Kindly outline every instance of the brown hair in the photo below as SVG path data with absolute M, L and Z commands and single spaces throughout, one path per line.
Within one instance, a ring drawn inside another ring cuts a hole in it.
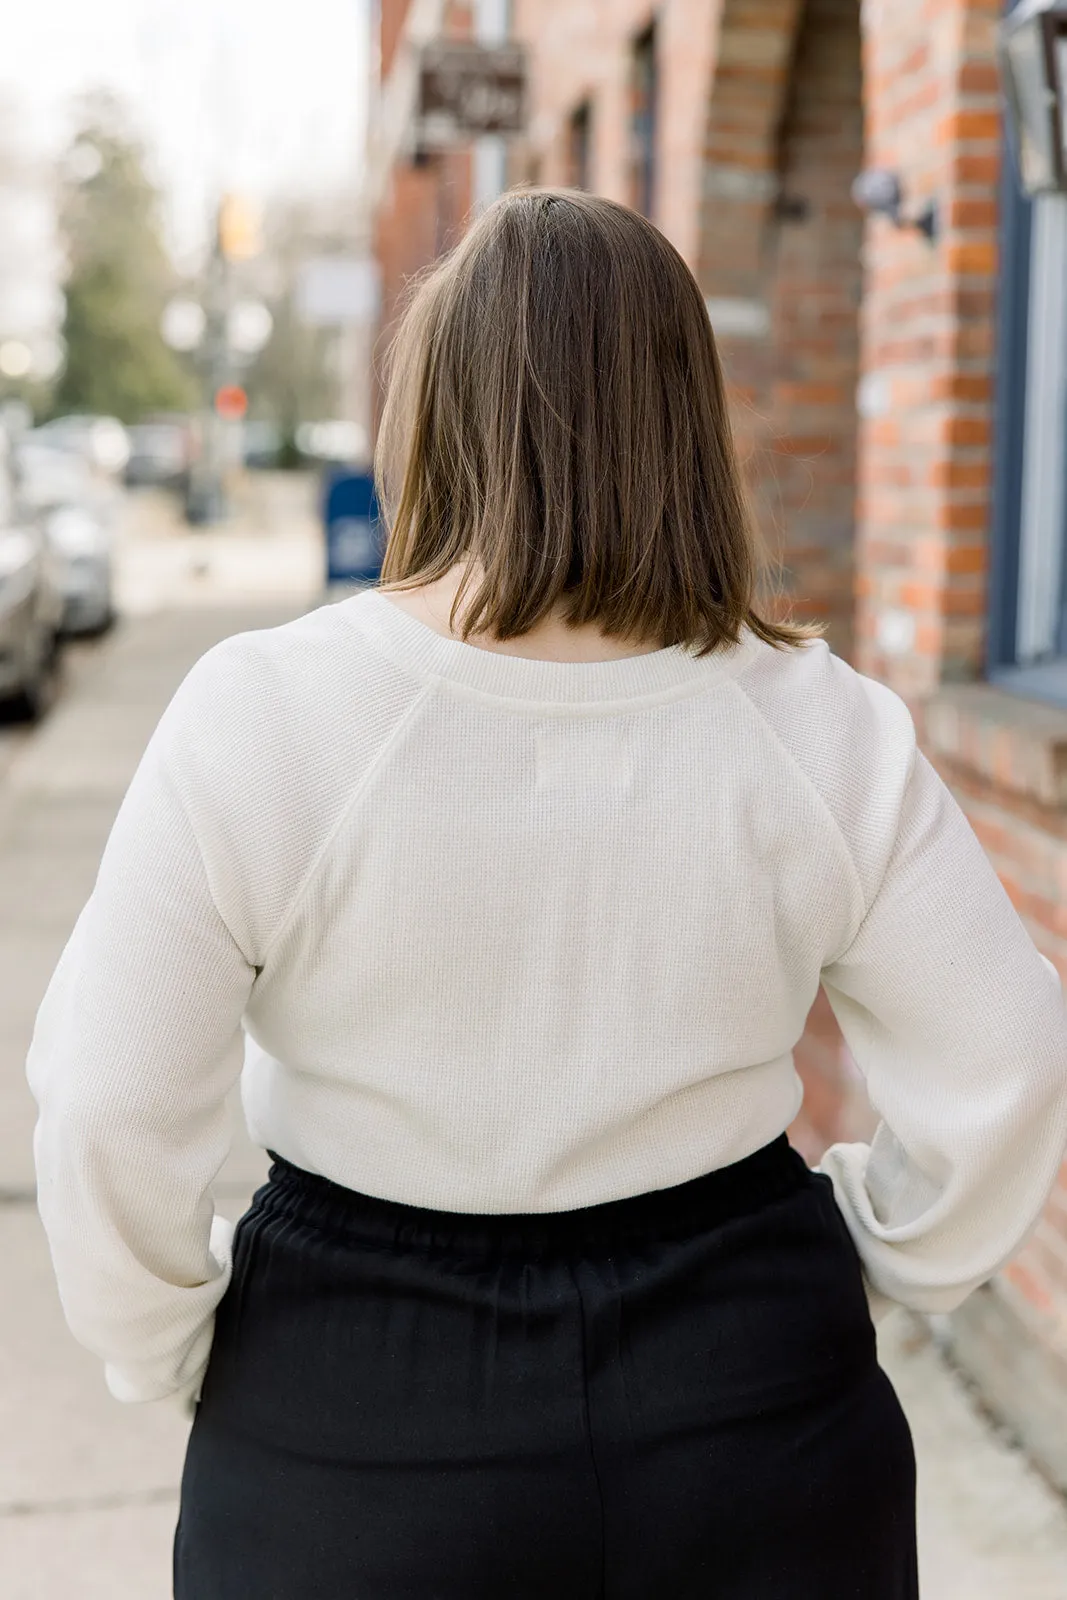
M 461 628 L 507 639 L 520 636 L 555 609 L 569 624 L 594 623 L 608 636 L 691 646 L 700 656 L 737 641 L 744 625 L 775 646 L 799 645 L 822 629 L 762 619 L 753 608 L 768 570 L 748 509 L 731 433 L 723 377 L 704 300 L 678 251 L 645 218 L 619 204 L 574 190 L 517 190 L 498 200 L 417 287 L 391 347 L 388 391 L 376 457 L 379 495 L 389 530 L 380 586 L 405 589 L 436 581 L 462 560 L 475 560 L 485 575 Z M 472 572 L 467 568 L 452 610 L 452 629 Z

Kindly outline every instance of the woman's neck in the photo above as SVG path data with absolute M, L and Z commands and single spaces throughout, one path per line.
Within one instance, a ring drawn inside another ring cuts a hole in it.
M 595 624 L 570 625 L 556 612 L 542 619 L 530 630 L 519 638 L 501 641 L 483 633 L 472 633 L 466 642 L 475 647 L 498 653 L 525 658 L 577 663 L 622 659 L 650 653 L 656 649 L 655 645 L 631 643 L 605 635 Z M 388 599 L 445 637 L 461 639 L 462 609 L 457 618 L 457 631 L 449 626 L 449 617 L 465 568 L 461 562 L 436 582 L 403 591 L 384 591 Z M 468 591 L 468 600 L 477 584 L 477 572 Z

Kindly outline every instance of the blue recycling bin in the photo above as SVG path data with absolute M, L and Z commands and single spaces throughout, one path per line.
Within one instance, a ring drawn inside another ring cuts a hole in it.
M 385 530 L 379 514 L 373 479 L 370 474 L 338 469 L 326 481 L 323 500 L 327 587 L 368 585 L 378 581 L 384 556 Z

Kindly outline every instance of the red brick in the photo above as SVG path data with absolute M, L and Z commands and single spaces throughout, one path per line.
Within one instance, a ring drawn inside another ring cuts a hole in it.
M 992 401 L 993 389 L 992 373 L 987 372 L 973 373 L 955 370 L 935 375 L 930 379 L 930 394 L 934 400 L 955 400 L 985 405 Z
M 982 109 L 953 110 L 938 121 L 935 132 L 935 140 L 940 145 L 965 145 L 969 142 L 996 144 L 1000 136 L 1000 114 L 996 108 Z
M 931 612 L 937 609 L 941 592 L 938 586 L 913 583 L 901 585 L 897 598 L 900 605 L 914 610 Z
M 961 186 L 971 186 L 984 190 L 988 194 L 995 194 L 1001 168 L 1001 157 L 997 154 L 979 153 L 966 146 L 960 146 L 952 153 L 951 170 L 954 181 Z
M 952 575 L 985 574 L 990 559 L 987 547 L 984 543 L 977 545 L 950 546 L 945 552 L 945 564 L 947 572 Z M 988 514 L 984 503 L 980 508 L 983 518 Z M 984 519 L 981 526 L 985 527 Z
M 799 382 L 780 382 L 775 383 L 773 391 L 776 402 L 784 406 L 813 407 L 836 406 L 844 407 L 850 403 L 851 395 L 845 386 L 837 383 Z
M 998 254 L 996 240 L 981 241 L 968 239 L 959 241 L 951 240 L 945 248 L 950 270 L 960 275 L 985 276 L 993 277 L 997 269 Z
M 940 601 L 942 612 L 947 617 L 961 617 L 984 618 L 986 609 L 986 596 L 984 586 L 969 588 L 956 584 L 949 584 L 942 590 Z
M 954 198 L 948 207 L 946 219 L 947 226 L 952 229 L 991 231 L 997 227 L 999 216 L 999 206 L 994 198 L 973 198 L 968 196 Z
M 988 446 L 990 442 L 991 422 L 988 417 L 967 417 L 950 414 L 940 419 L 937 430 L 938 437 L 947 444 L 967 446 Z
M 941 530 L 955 532 L 982 533 L 988 529 L 990 512 L 986 502 L 956 501 L 945 499 L 938 506 L 934 519 L 934 525 Z
M 967 459 L 957 455 L 947 459 L 937 460 L 929 465 L 928 480 L 931 486 L 939 488 L 966 488 L 989 489 L 992 479 L 992 466 L 988 455 L 984 454 L 974 459 Z
M 959 90 L 964 94 L 988 95 L 994 99 L 1000 96 L 1002 88 L 1001 74 L 995 62 L 984 60 L 970 60 L 963 63 L 959 71 L 958 80 Z

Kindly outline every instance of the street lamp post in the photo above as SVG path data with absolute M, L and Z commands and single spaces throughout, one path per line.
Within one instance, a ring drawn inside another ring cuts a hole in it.
M 1022 186 L 1028 195 L 1067 191 L 1067 0 L 1022 0 L 1000 25 L 999 48 L 1004 82 Z
M 200 415 L 199 449 L 190 474 L 186 500 L 186 517 L 191 524 L 210 524 L 222 520 L 226 512 L 222 425 L 214 398 L 230 380 L 227 323 L 230 294 L 229 265 L 217 241 L 209 262 L 203 299 L 204 331 L 199 353 L 204 379 L 204 403 Z
M 222 520 L 226 513 L 226 426 L 237 413 L 220 402 L 238 393 L 233 379 L 239 363 L 252 357 L 265 345 L 272 331 L 272 319 L 267 307 L 257 300 L 234 300 L 233 263 L 251 258 L 260 250 L 259 224 L 251 208 L 236 196 L 226 196 L 220 204 L 200 301 L 181 298 L 170 302 L 163 315 L 163 337 L 175 348 L 197 356 L 203 382 L 203 402 L 200 414 L 199 449 L 191 468 L 186 498 L 186 519 L 192 524 L 208 524 Z

